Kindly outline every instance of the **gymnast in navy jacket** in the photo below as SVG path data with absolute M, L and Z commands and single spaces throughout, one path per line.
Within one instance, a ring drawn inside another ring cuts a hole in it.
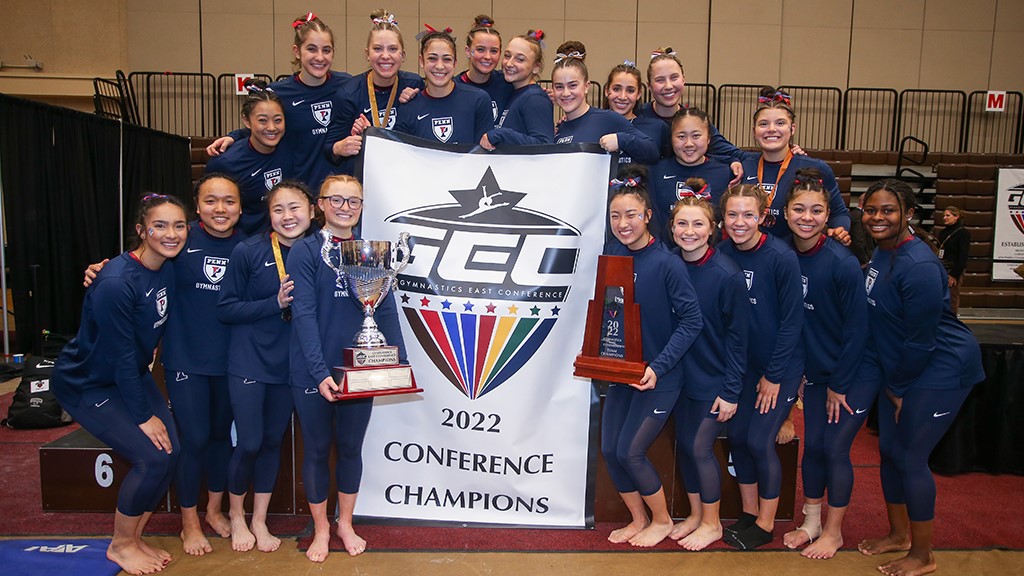
M 288 131 L 283 140 L 294 155 L 294 177 L 315 187 L 336 168 L 325 151 L 328 127 L 338 112 L 335 96 L 339 88 L 352 75 L 331 70 L 335 51 L 335 40 L 331 28 L 311 12 L 293 20 L 294 39 L 292 47 L 293 63 L 299 71 L 268 85 L 281 99 Z M 226 150 L 233 142 L 249 138 L 249 129 L 239 129 L 216 141 L 207 148 L 208 155 L 215 156 Z M 265 213 L 261 205 L 257 212 Z
M 949 428 L 972 387 L 984 379 L 980 348 L 971 331 L 951 312 L 946 270 L 931 249 L 908 230 L 915 206 L 914 193 L 906 182 L 890 179 L 874 183 L 862 197 L 863 223 L 877 246 L 867 267 L 865 283 L 871 337 L 867 345 L 865 377 L 881 378 L 884 394 L 879 396 L 879 444 L 882 457 L 881 478 L 890 526 L 888 535 L 860 542 L 859 549 L 867 555 L 909 550 L 905 556 L 878 566 L 884 574 L 925 574 L 936 570 L 932 541 L 936 486 L 927 462 L 931 451 Z
M 690 506 L 690 515 L 672 529 L 670 537 L 689 550 L 700 550 L 723 537 L 723 529 L 720 520 L 721 481 L 719 465 L 713 451 L 714 442 L 726 423 L 736 412 L 746 367 L 750 308 L 743 273 L 726 255 L 710 246 L 716 222 L 706 183 L 697 177 L 687 181 L 671 213 L 672 237 L 681 254 L 698 297 L 704 325 L 697 340 L 682 358 L 683 387 L 674 410 L 677 443 L 684 453 L 678 464 L 686 489 Z
M 803 386 L 804 447 L 802 466 L 805 517 L 801 526 L 785 535 L 783 544 L 792 549 L 811 543 L 801 552 L 805 558 L 830 559 L 843 544 L 841 528 L 853 488 L 854 473 L 850 458 L 850 447 L 878 394 L 878 379 L 858 379 L 857 371 L 868 336 L 867 306 L 859 261 L 848 249 L 825 235 L 829 217 L 828 195 L 820 171 L 802 168 L 796 172 L 787 200 L 786 213 L 792 243 L 798 256 L 803 287 L 805 367 L 805 382 Z M 821 523 L 821 507 L 827 487 L 829 510 L 824 530 Z
M 621 151 L 643 164 L 656 163 L 660 152 L 652 140 L 623 117 L 611 111 L 592 107 L 586 100 L 589 84 L 589 75 L 585 62 L 585 47 L 581 42 L 569 41 L 559 47 L 552 73 L 552 86 L 556 102 L 566 115 L 556 130 L 556 143 L 599 143 L 606 151 L 614 153 Z
M 285 179 L 294 177 L 294 153 L 284 144 L 285 120 L 283 104 L 275 92 L 269 89 L 264 81 L 250 79 L 246 84 L 249 94 L 242 106 L 241 112 L 244 124 L 251 131 L 248 139 L 236 142 L 224 153 L 210 159 L 205 168 L 206 173 L 223 173 L 232 177 L 239 186 L 242 197 L 242 214 L 238 227 L 247 235 L 257 234 L 270 228 L 265 206 L 265 199 L 268 191 L 275 185 Z
M 717 207 L 722 196 L 728 188 L 732 175 L 729 166 L 711 159 L 707 154 L 711 125 L 705 113 L 697 108 L 682 108 L 675 116 L 672 122 L 671 139 L 672 154 L 658 162 L 651 170 L 652 199 L 654 203 L 652 230 L 657 237 L 672 246 L 671 221 L 669 215 L 676 202 L 682 198 L 683 190 L 690 188 L 686 182 L 693 177 L 704 181 L 711 206 Z M 716 213 L 713 223 L 721 220 L 720 215 Z
M 802 154 L 795 154 L 790 145 L 796 129 L 796 119 L 789 95 L 770 87 L 764 87 L 761 92 L 754 118 L 753 137 L 761 153 L 744 153 L 742 162 L 744 175 L 743 182 L 749 184 L 759 184 L 768 194 L 770 215 L 774 218 L 765 229 L 773 234 L 782 238 L 789 237 L 790 230 L 785 221 L 786 198 L 798 170 L 805 168 L 813 168 L 821 174 L 822 184 L 828 194 L 829 210 L 828 235 L 834 237 L 845 245 L 849 245 L 850 218 L 849 213 L 831 169 L 825 162 Z
M 611 479 L 631 514 L 631 523 L 614 531 L 608 537 L 612 543 L 628 543 L 640 547 L 653 547 L 671 533 L 673 526 L 658 472 L 645 454 L 669 417 L 682 387 L 680 360 L 694 341 L 702 327 L 701 312 L 684 263 L 648 233 L 647 226 L 651 213 L 649 199 L 642 183 L 642 170 L 634 166 L 618 180 L 613 180 L 609 210 L 610 226 L 615 239 L 606 244 L 605 254 L 633 257 L 635 301 L 640 305 L 642 340 L 642 357 L 648 364 L 640 382 L 612 383 L 608 388 L 602 416 L 601 447 Z M 651 519 L 647 515 L 645 505 L 651 510 Z
M 683 102 L 685 83 L 685 76 L 681 62 L 672 47 L 662 47 L 652 51 L 647 70 L 647 79 L 652 101 L 639 107 L 637 115 L 647 121 L 659 121 L 670 127 L 675 114 L 680 110 L 689 106 Z M 709 153 L 715 161 L 728 164 L 738 178 L 742 173 L 741 158 L 742 152 L 724 137 L 713 124 L 709 124 Z M 666 140 L 661 151 L 661 157 L 670 157 L 672 153 L 670 143 Z
M 543 51 L 540 42 L 545 36 L 541 30 L 531 30 L 525 34 L 514 37 L 508 44 L 505 50 L 502 64 L 505 78 L 515 89 L 510 97 L 506 108 L 500 112 L 496 127 L 486 133 L 479 143 L 488 151 L 504 145 L 552 144 L 554 135 L 553 106 L 547 94 L 536 82 L 543 67 Z
M 478 144 L 484 133 L 493 128 L 491 103 L 486 93 L 476 88 L 455 82 L 453 78 L 456 61 L 456 43 L 448 31 L 431 30 L 422 36 L 419 63 L 426 76 L 425 90 L 403 107 L 403 113 L 395 126 L 394 130 L 429 140 L 450 144 Z
M 800 338 L 803 320 L 799 266 L 792 248 L 785 242 L 759 229 L 766 219 L 767 195 L 759 186 L 741 185 L 729 189 L 722 199 L 723 224 L 730 241 L 722 243 L 721 250 L 743 270 L 751 306 L 747 369 L 736 415 L 728 424 L 728 433 L 744 511 L 738 521 L 727 529 L 726 543 L 742 549 L 753 549 L 770 542 L 781 488 L 782 470 L 775 448 L 776 435 L 797 397 L 803 370 L 803 346 Z
M 166 262 L 177 255 L 186 243 L 187 229 L 185 210 L 178 198 L 152 194 L 141 199 L 135 225 L 136 237 L 133 248 L 107 263 L 86 292 L 78 334 L 61 352 L 51 377 L 52 390 L 66 411 L 84 428 L 131 462 L 131 468 L 121 481 L 114 521 L 114 531 L 106 556 L 128 573 L 153 573 L 161 570 L 172 560 L 169 553 L 146 544 L 141 537 L 154 508 L 165 495 L 173 476 L 180 446 L 175 424 L 149 370 L 156 347 L 164 333 L 169 308 L 174 305 L 174 270 Z
M 362 133 L 369 125 L 392 130 L 403 112 L 401 104 L 423 87 L 423 79 L 417 74 L 399 70 L 406 56 L 403 36 L 394 15 L 382 9 L 370 14 L 372 25 L 367 41 L 366 54 L 370 67 L 367 71 L 348 80 L 340 87 L 336 95 L 337 109 L 329 127 L 324 152 L 338 168 L 334 172 L 350 173 L 355 166 L 346 160 L 360 153 L 362 145 Z
M 237 435 L 237 443 L 228 466 L 228 486 L 233 549 L 246 552 L 254 547 L 266 552 L 276 550 L 281 542 L 267 530 L 266 515 L 277 478 L 282 440 L 293 411 L 292 397 L 289 388 L 289 340 L 291 335 L 290 306 L 294 284 L 286 272 L 285 263 L 289 250 L 309 229 L 312 213 L 310 194 L 304 184 L 294 181 L 284 181 L 273 188 L 267 196 L 272 231 L 251 237 L 235 246 L 218 305 L 217 317 L 231 328 L 228 356 L 228 384 Z M 244 502 L 251 483 L 254 492 L 252 522 L 246 527 Z
M 351 346 L 352 338 L 361 328 L 364 316 L 363 309 L 356 296 L 338 284 L 338 274 L 323 260 L 321 249 L 325 242 L 335 243 L 353 239 L 353 227 L 357 224 L 362 211 L 362 190 L 358 181 L 348 175 L 336 175 L 325 179 L 317 204 L 324 215 L 325 223 L 319 234 L 310 236 L 297 244 L 287 260 L 295 281 L 293 315 L 295 330 L 291 344 L 291 390 L 303 429 L 320 431 L 305 437 L 303 472 L 306 495 L 314 522 L 314 538 L 305 555 L 313 562 L 322 562 L 327 558 L 331 533 L 327 508 L 329 481 L 329 459 L 332 440 L 338 453 L 335 475 L 338 485 L 339 514 L 337 532 L 349 554 L 355 556 L 365 551 L 366 542 L 355 532 L 352 521 L 362 473 L 362 445 L 373 405 L 372 397 L 339 401 L 335 394 L 340 388 L 331 373 L 332 367 L 343 365 L 343 349 Z M 401 361 L 405 361 L 405 350 L 393 294 L 388 294 L 373 315 L 389 345 L 398 346 Z
M 608 109 L 622 116 L 652 140 L 659 152 L 659 159 L 669 140 L 669 127 L 662 120 L 649 117 L 641 117 L 637 115 L 640 88 L 643 81 L 640 73 L 633 62 L 627 60 L 621 64 L 617 65 L 609 72 L 604 91 L 605 100 Z M 619 160 L 620 169 L 634 162 L 628 154 L 620 153 Z
M 468 69 L 455 77 L 455 82 L 485 91 L 490 99 L 493 126 L 497 127 L 500 113 L 506 109 L 514 89 L 513 85 L 507 81 L 499 68 L 502 61 L 502 40 L 500 34 L 494 27 L 494 21 L 489 15 L 478 15 L 466 38 L 466 52 L 469 62 Z

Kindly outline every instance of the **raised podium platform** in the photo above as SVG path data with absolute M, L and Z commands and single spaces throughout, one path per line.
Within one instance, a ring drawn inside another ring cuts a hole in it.
M 130 463 L 84 429 L 79 428 L 65 436 L 40 447 L 39 452 L 42 509 L 46 512 L 111 512 L 116 508 L 118 491 L 122 480 L 130 469 Z M 296 504 L 296 472 L 302 464 L 296 464 L 293 426 L 289 426 L 282 444 L 282 455 L 277 484 L 272 496 L 269 512 L 279 514 L 308 513 L 304 497 L 300 497 L 302 507 Z M 179 509 L 172 484 L 171 490 L 154 511 L 158 512 L 175 512 Z M 199 509 L 206 509 L 206 488 L 200 492 Z M 247 495 L 247 510 L 251 510 L 252 493 Z M 225 497 L 225 512 L 228 503 Z

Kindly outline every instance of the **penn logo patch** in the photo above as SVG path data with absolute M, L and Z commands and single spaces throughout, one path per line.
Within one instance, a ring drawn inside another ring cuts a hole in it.
M 158 315 L 162 318 L 164 317 L 167 311 L 168 300 L 167 296 L 167 292 L 166 288 L 161 288 L 157 293 L 155 302 Z
M 328 101 L 312 104 L 311 107 L 311 111 L 314 118 L 319 124 L 325 127 L 329 126 L 332 114 L 332 102 Z
M 445 117 L 441 118 L 432 118 L 432 130 L 435 137 L 442 143 L 447 143 L 453 132 L 453 117 Z
M 264 176 L 265 186 L 267 190 L 271 189 L 282 180 L 282 170 L 278 168 L 279 169 L 274 169 L 264 172 Z
M 216 284 L 224 277 L 229 260 L 228 258 L 224 258 L 207 256 L 204 262 L 204 273 L 209 282 Z
M 458 390 L 471 400 L 484 396 L 508 381 L 543 346 L 557 320 L 579 261 L 581 233 L 575 227 L 544 213 L 521 206 L 529 193 L 501 189 L 491 168 L 487 168 L 475 189 L 448 191 L 457 202 L 419 207 L 389 216 L 385 221 L 398 223 L 411 233 L 412 260 L 397 280 L 401 308 L 418 341 L 439 372 Z

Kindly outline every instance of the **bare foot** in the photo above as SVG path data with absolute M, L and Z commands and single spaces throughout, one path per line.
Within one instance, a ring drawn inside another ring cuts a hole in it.
M 674 527 L 670 519 L 667 523 L 652 523 L 647 527 L 629 539 L 629 543 L 637 547 L 651 547 L 655 546 L 667 537 Z
M 265 523 L 259 522 L 253 522 L 251 526 L 251 530 L 256 539 L 256 546 L 259 551 L 266 552 L 272 552 L 277 550 L 281 543 L 280 539 L 272 535 L 269 531 Z
M 306 552 L 307 557 L 311 562 L 321 563 L 325 561 L 329 552 L 330 530 L 315 532 L 313 540 Z
M 139 537 L 136 541 L 137 546 L 145 553 L 158 559 L 165 567 L 173 558 L 171 553 L 163 549 L 151 546 Z
M 801 554 L 803 557 L 814 559 L 827 559 L 832 558 L 835 554 L 843 545 L 843 540 L 841 536 L 837 537 L 827 534 L 822 534 L 820 538 L 808 546 Z
M 865 555 L 874 555 L 896 551 L 906 551 L 910 549 L 910 544 L 909 535 L 899 536 L 890 533 L 883 537 L 866 539 L 858 544 L 858 550 Z
M 929 553 L 927 559 L 923 559 L 919 557 L 908 555 L 904 557 L 879 566 L 878 570 L 884 574 L 891 576 L 920 576 L 931 573 L 936 571 L 937 567 L 933 554 Z
M 230 522 L 221 511 L 207 511 L 205 518 L 206 523 L 219 535 L 223 538 L 227 538 L 231 536 L 231 526 Z
M 673 540 L 678 540 L 687 536 L 697 529 L 700 524 L 700 519 L 691 514 L 683 521 L 675 524 L 668 537 Z
M 211 553 L 213 549 L 207 538 L 198 527 L 184 527 L 180 535 L 183 545 L 183 549 L 187 554 L 195 556 L 201 556 L 207 553 Z
M 250 531 L 245 522 L 244 515 L 237 517 L 232 517 L 230 522 L 231 528 L 232 549 L 239 552 L 246 552 L 252 549 L 256 542 L 256 538 Z
M 806 530 L 802 528 L 798 528 L 788 532 L 784 536 L 783 541 L 784 545 L 790 549 L 795 549 L 805 545 L 813 541 L 812 535 Z
M 788 419 L 782 423 L 782 425 L 777 435 L 776 442 L 779 444 L 787 444 L 795 438 L 795 428 L 792 420 Z
M 155 556 L 147 553 L 134 543 L 116 546 L 112 543 L 107 549 L 106 556 L 109 560 L 117 564 L 125 572 L 133 575 L 150 574 L 158 572 L 164 568 L 165 564 Z
M 609 534 L 608 539 L 610 542 L 619 544 L 627 542 L 638 533 L 648 526 L 646 521 L 642 524 L 640 524 L 633 522 L 622 528 L 614 530 Z
M 350 556 L 356 556 L 364 552 L 366 548 L 366 541 L 357 535 L 351 526 L 343 526 L 339 524 L 337 532 Z
M 679 545 L 690 551 L 698 551 L 719 540 L 723 537 L 723 529 L 721 525 L 713 526 L 702 524 L 687 537 L 679 541 Z

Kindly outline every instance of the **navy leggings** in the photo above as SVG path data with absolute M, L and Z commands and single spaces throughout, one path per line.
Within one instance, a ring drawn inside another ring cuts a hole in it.
M 611 384 L 606 395 L 602 416 L 601 447 L 612 482 L 620 493 L 638 492 L 643 496 L 654 495 L 662 486 L 658 472 L 647 456 L 647 451 L 662 429 L 678 398 L 680 391 L 660 391 L 656 389 L 641 391 L 627 385 Z
M 736 414 L 727 424 L 729 442 L 738 484 L 758 484 L 758 495 L 765 500 L 778 498 L 781 490 L 782 471 L 776 448 L 776 439 L 779 431 L 797 397 L 800 377 L 783 379 L 780 388 L 775 407 L 762 415 L 755 407 L 758 380 L 745 382 L 739 400 Z M 753 370 L 754 378 L 760 379 L 760 374 Z
M 167 402 L 158 390 L 151 376 L 147 374 L 141 381 L 150 409 L 165 425 L 172 447 L 172 452 L 168 454 L 156 446 L 134 421 L 115 385 L 105 389 L 90 389 L 75 406 L 65 405 L 65 409 L 84 428 L 119 454 L 130 461 L 132 467 L 122 480 L 118 496 L 117 510 L 127 516 L 136 517 L 153 510 L 164 498 L 173 477 L 181 446 L 174 421 L 167 407 Z
M 879 443 L 881 455 L 881 482 L 886 502 L 892 504 L 906 504 L 910 521 L 923 522 L 933 520 L 936 491 L 934 479 L 928 465 L 929 455 L 953 422 L 962 404 L 970 392 L 970 388 L 958 388 L 949 390 L 911 389 L 904 395 L 898 423 L 894 420 L 895 406 L 883 391 L 879 396 Z
M 335 479 L 338 491 L 345 494 L 358 494 L 362 472 L 362 447 L 372 410 L 373 398 L 329 402 L 321 396 L 317 388 L 306 388 L 291 386 L 291 392 L 303 431 L 303 479 L 307 500 L 311 504 L 319 504 L 327 501 L 329 490 L 329 458 L 332 439 L 335 445 L 337 459 L 335 471 Z M 307 432 L 316 430 L 321 432 L 314 434 Z
M 714 402 L 691 399 L 682 394 L 677 401 L 675 412 L 676 436 L 677 446 L 683 450 L 683 457 L 679 459 L 679 467 L 687 492 L 691 494 L 700 493 L 701 503 L 712 504 L 721 500 L 721 480 L 719 464 L 713 452 L 714 442 L 725 425 L 717 421 L 718 413 L 710 413 Z
M 280 462 L 280 450 L 283 437 L 291 418 L 293 407 L 289 386 L 281 384 L 267 384 L 229 374 L 228 382 L 236 429 L 237 443 L 228 465 L 228 490 L 235 495 L 244 495 L 252 484 L 255 493 L 273 493 Z
M 205 471 L 207 489 L 212 492 L 222 492 L 226 489 L 228 463 L 232 452 L 230 434 L 232 419 L 232 412 L 226 375 L 218 376 L 207 376 L 190 373 L 167 371 L 166 376 L 168 394 L 182 444 L 182 448 L 175 478 L 176 492 L 181 508 L 196 507 Z
M 877 396 L 880 383 L 877 379 L 858 380 L 846 394 L 846 402 L 854 412 L 853 416 L 841 408 L 838 422 L 829 424 L 826 406 L 827 384 L 805 385 L 804 390 L 804 416 L 805 431 L 803 459 L 801 463 L 804 493 L 807 498 L 823 498 L 827 487 L 829 506 L 834 508 L 849 506 L 854 480 L 853 467 L 850 458 L 850 450 L 855 437 L 863 425 Z

